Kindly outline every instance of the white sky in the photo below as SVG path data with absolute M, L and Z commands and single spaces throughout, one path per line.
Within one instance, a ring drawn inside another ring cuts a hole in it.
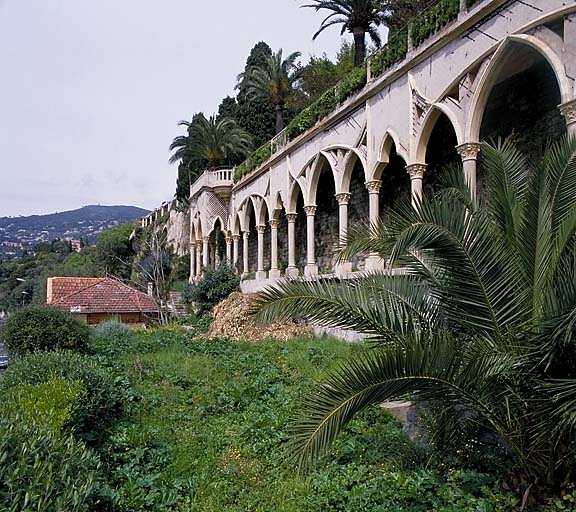
M 175 124 L 181 119 L 189 119 L 194 112 L 214 113 L 225 95 L 233 95 L 237 74 L 242 71 L 249 52 L 256 42 L 264 40 L 275 50 L 281 46 L 285 53 L 300 50 L 307 61 L 309 55 L 327 53 L 332 59 L 340 45 L 339 27 L 330 28 L 313 43 L 311 37 L 323 18 L 321 13 L 299 7 L 305 0 L 226 0 L 205 2 L 195 0 L 0 0 L 0 216 L 64 211 L 88 204 L 128 204 L 151 209 L 174 195 L 176 167 L 167 164 L 171 139 L 183 131 Z

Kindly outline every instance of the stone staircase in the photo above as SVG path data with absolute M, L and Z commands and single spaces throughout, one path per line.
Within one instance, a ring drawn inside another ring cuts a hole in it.
M 182 295 L 180 292 L 170 292 L 169 302 L 168 307 L 174 317 L 178 318 L 182 318 L 188 316 L 187 305 L 184 303 Z

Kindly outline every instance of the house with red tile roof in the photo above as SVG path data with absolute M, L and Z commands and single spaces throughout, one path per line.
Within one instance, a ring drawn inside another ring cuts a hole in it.
M 152 297 L 110 277 L 93 278 L 77 277 L 53 277 L 47 279 L 47 305 L 68 311 L 77 316 L 82 321 L 88 324 L 95 324 L 113 319 L 117 319 L 125 323 L 134 324 L 145 324 L 158 319 L 160 314 L 160 309 Z

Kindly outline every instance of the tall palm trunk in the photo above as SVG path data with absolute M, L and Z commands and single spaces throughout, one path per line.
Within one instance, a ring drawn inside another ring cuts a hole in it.
M 357 28 L 353 30 L 354 44 L 354 66 L 357 67 L 361 66 L 365 60 L 366 52 L 365 32 L 362 28 Z
M 282 131 L 284 127 L 283 112 L 283 103 L 277 103 L 275 104 L 276 116 L 276 134 L 277 134 Z

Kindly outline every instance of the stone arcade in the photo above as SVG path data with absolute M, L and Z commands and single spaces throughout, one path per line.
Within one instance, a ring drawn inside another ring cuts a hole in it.
M 408 193 L 414 198 L 435 189 L 439 170 L 449 162 L 462 161 L 465 178 L 479 197 L 484 193 L 482 170 L 477 161 L 481 140 L 512 135 L 525 153 L 537 155 L 544 140 L 569 132 L 576 135 L 576 0 L 480 0 L 467 10 L 463 3 L 459 18 L 416 48 L 410 48 L 406 57 L 374 80 L 368 70 L 368 84 L 310 130 L 284 145 L 281 136 L 272 141 L 273 153 L 269 160 L 235 183 L 232 169 L 204 173 L 191 188 L 190 227 L 191 280 L 202 274 L 202 268 L 215 265 L 225 257 L 245 276 L 244 291 L 253 291 L 282 276 L 313 275 L 380 268 L 384 263 L 372 253 L 335 266 L 334 249 L 351 222 L 386 220 L 386 212 L 395 198 Z

